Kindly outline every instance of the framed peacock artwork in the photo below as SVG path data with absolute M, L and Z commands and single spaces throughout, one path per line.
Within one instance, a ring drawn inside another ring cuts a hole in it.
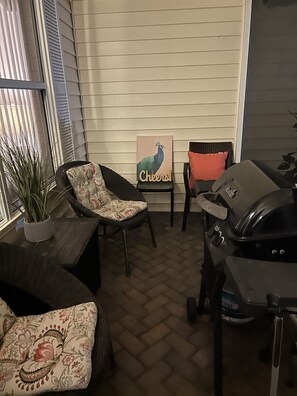
M 137 170 L 137 180 L 143 182 L 149 182 L 172 181 L 172 136 L 168 135 L 162 136 L 137 136 L 137 150 L 136 154 Z

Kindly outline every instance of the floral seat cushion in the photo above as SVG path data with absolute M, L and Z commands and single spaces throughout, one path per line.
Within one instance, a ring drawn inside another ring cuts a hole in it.
M 147 208 L 146 202 L 142 201 L 128 201 L 117 199 L 111 199 L 106 187 L 101 171 L 100 167 L 97 163 L 89 162 L 91 163 L 71 168 L 66 171 L 69 180 L 74 190 L 77 199 L 82 205 L 101 216 L 112 220 L 121 221 L 129 219 Z
M 138 213 L 148 208 L 146 202 L 140 201 L 127 201 L 116 199 L 114 199 L 99 209 L 96 209 L 93 211 L 103 217 L 113 220 L 119 221 L 126 220 L 134 216 Z
M 17 318 L 16 316 L 10 308 L 6 303 L 5 301 L 0 298 L 0 344 L 1 346 L 1 341 L 3 337 L 11 327 L 13 325 Z
M 18 317 L 15 322 L 3 338 L 3 342 L 0 348 L 0 395 L 30 395 L 39 394 L 50 391 L 60 391 L 87 388 L 91 375 L 91 355 L 94 342 L 97 313 L 96 303 L 90 302 L 71 307 L 53 311 L 40 315 Z

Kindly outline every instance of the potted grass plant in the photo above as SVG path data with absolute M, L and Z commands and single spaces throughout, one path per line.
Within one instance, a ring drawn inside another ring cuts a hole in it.
M 16 138 L 9 138 L 2 136 L 0 140 L 0 157 L 1 165 L 7 180 L 9 188 L 16 194 L 22 205 L 21 210 L 25 213 L 24 224 L 24 228 L 25 238 L 31 242 L 40 242 L 49 239 L 53 236 L 53 229 L 50 212 L 59 197 L 49 203 L 51 168 L 49 161 L 43 157 L 38 149 L 29 144 L 28 139 L 23 136 Z

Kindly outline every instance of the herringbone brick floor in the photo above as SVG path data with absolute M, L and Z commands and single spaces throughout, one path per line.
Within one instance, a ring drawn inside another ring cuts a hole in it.
M 194 325 L 188 324 L 186 318 L 186 296 L 198 296 L 200 279 L 200 267 L 203 255 L 202 231 L 199 213 L 191 213 L 186 233 L 181 231 L 181 214 L 176 214 L 174 228 L 169 227 L 169 215 L 165 213 L 152 213 L 152 217 L 158 248 L 152 248 L 148 227 L 144 225 L 128 234 L 129 255 L 132 273 L 131 278 L 126 278 L 124 266 L 123 249 L 120 243 L 110 240 L 100 240 L 102 275 L 102 286 L 98 293 L 98 299 L 109 320 L 117 369 L 106 374 L 106 380 L 97 388 L 96 396 L 209 396 L 213 394 L 212 347 L 212 332 L 211 323 L 207 315 L 200 317 Z M 270 363 L 259 363 L 258 352 L 265 343 L 270 327 L 270 319 L 263 318 L 247 325 L 233 326 L 225 324 L 223 329 L 224 339 L 224 396 L 234 396 L 269 395 L 270 375 Z M 285 383 L 287 365 L 283 363 L 279 388 L 279 396 L 287 396 L 296 395 L 297 390 L 286 388 Z

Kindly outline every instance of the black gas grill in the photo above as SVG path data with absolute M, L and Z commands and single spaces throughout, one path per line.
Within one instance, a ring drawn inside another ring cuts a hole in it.
M 205 211 L 213 215 L 216 220 L 209 229 L 207 233 L 207 243 L 211 249 L 218 250 L 215 254 L 215 262 L 222 260 L 226 254 L 230 254 L 266 260 L 281 261 L 297 261 L 296 247 L 297 237 L 297 191 L 294 184 L 289 182 L 277 171 L 258 161 L 247 160 L 239 163 L 226 170 L 223 174 L 213 185 L 212 192 L 198 196 L 197 201 Z
M 229 293 L 228 278 L 225 284 L 224 265 L 228 256 L 232 256 L 236 261 L 236 257 L 245 259 L 245 271 L 249 265 L 256 265 L 259 260 L 266 260 L 266 269 L 270 262 L 297 263 L 297 191 L 294 184 L 286 180 L 280 173 L 261 162 L 248 160 L 234 165 L 225 171 L 219 179 L 214 183 L 210 192 L 197 196 L 197 202 L 204 211 L 204 262 L 202 270 L 202 279 L 198 307 L 194 298 L 188 298 L 188 321 L 194 321 L 194 314 L 203 312 L 205 297 L 209 298 L 215 324 L 214 329 L 214 337 L 215 349 L 219 355 L 215 359 L 215 395 L 221 396 L 222 392 L 221 365 L 221 317 L 222 299 L 224 309 L 224 289 Z M 232 307 L 229 312 L 231 316 L 240 317 L 240 311 Z M 225 302 L 226 307 L 229 301 Z
M 258 260 L 292 262 L 297 262 L 296 246 L 297 242 L 297 191 L 294 184 L 286 180 L 280 173 L 261 162 L 248 160 L 234 165 L 225 171 L 219 179 L 214 183 L 210 192 L 198 196 L 197 201 L 206 214 L 204 241 L 205 247 L 204 252 L 203 283 L 202 294 L 199 299 L 198 312 L 203 310 L 204 301 L 206 294 L 211 300 L 217 269 L 224 264 L 225 257 L 232 256 L 250 258 Z M 227 280 L 224 287 L 223 310 L 229 317 L 241 318 L 239 307 L 233 300 L 233 295 Z M 188 311 L 188 320 L 194 319 L 196 310 L 190 300 Z

